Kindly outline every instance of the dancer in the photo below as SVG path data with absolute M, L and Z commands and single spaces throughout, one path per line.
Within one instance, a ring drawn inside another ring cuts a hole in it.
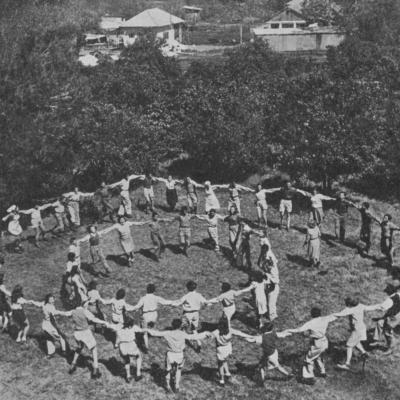
M 219 220 L 223 220 L 227 217 L 217 214 L 215 209 L 211 209 L 208 211 L 208 215 L 196 215 L 196 217 L 200 220 L 206 221 L 207 223 L 207 230 L 209 235 L 209 239 L 213 248 L 216 252 L 220 252 L 219 240 L 218 233 L 218 222 Z
M 80 268 L 81 264 L 81 256 L 80 245 L 80 241 L 77 240 L 76 237 L 71 237 L 69 241 L 70 244 L 68 248 L 68 253 L 73 253 L 75 257 L 74 259 L 74 263 L 78 265 Z
M 394 232 L 400 230 L 400 228 L 392 222 L 392 216 L 389 214 L 385 214 L 381 223 L 380 222 L 381 230 L 381 250 L 382 254 L 384 254 L 387 259 L 389 263 L 389 267 L 392 269 L 394 261 L 394 250 L 393 242 Z
M 141 309 L 142 316 L 141 321 L 141 327 L 144 329 L 150 328 L 154 328 L 158 318 L 158 309 L 159 305 L 174 305 L 175 301 L 165 299 L 159 296 L 155 295 L 156 288 L 154 284 L 147 284 L 147 294 L 139 299 L 139 302 L 134 306 L 130 309 L 133 311 Z M 147 350 L 148 348 L 148 336 L 146 331 L 144 334 L 144 343 Z
M 329 324 L 337 318 L 333 315 L 321 316 L 321 309 L 317 307 L 313 307 L 311 310 L 311 320 L 307 322 L 298 328 L 294 329 L 288 329 L 282 332 L 287 334 L 302 333 L 308 332 L 310 339 L 310 346 L 305 358 L 302 370 L 302 382 L 311 385 L 315 384 L 315 378 L 314 367 L 316 366 L 318 370 L 318 376 L 324 378 L 326 377 L 326 372 L 323 360 L 323 355 L 328 348 L 329 343 L 326 334 L 327 329 Z
M 240 193 L 241 191 L 254 192 L 254 190 L 244 186 L 234 183 L 236 182 L 232 182 L 229 184 L 214 185 L 214 187 L 225 188 L 229 190 L 229 193 L 228 208 L 235 206 L 239 215 L 241 214 L 241 208 Z
M 381 304 L 381 309 L 385 312 L 383 316 L 373 320 L 377 321 L 377 326 L 375 330 L 374 339 L 377 342 L 383 339 L 386 341 L 386 350 L 381 354 L 388 355 L 392 353 L 393 343 L 393 331 L 396 327 L 400 325 L 400 286 L 395 286 L 391 284 L 388 284 L 385 290 L 385 292 L 388 296 L 386 300 Z
M 105 216 L 108 215 L 111 222 L 114 223 L 115 221 L 115 211 L 114 207 L 111 202 L 112 197 L 111 192 L 111 187 L 109 186 L 103 181 L 100 188 L 98 189 L 97 193 L 99 194 L 100 198 L 99 221 L 100 222 L 104 221 Z
M 29 321 L 25 313 L 23 306 L 27 304 L 36 305 L 34 306 L 40 307 L 42 304 L 33 300 L 26 300 L 23 296 L 23 289 L 20 285 L 16 285 L 11 294 L 11 305 L 12 319 L 18 328 L 18 332 L 16 340 L 17 343 L 26 343 L 27 339 L 27 335 L 29 331 L 30 326 Z
M 11 292 L 6 289 L 4 283 L 4 273 L 0 273 L 0 319 L 2 330 L 2 332 L 6 332 L 8 329 L 9 322 L 11 317 L 11 308 L 10 306 L 7 298 L 11 296 Z
M 257 263 L 258 267 L 262 269 L 265 273 L 266 271 L 266 266 L 269 265 L 276 265 L 277 263 L 277 259 L 271 249 L 271 245 L 268 236 L 267 230 L 265 229 L 260 233 L 254 230 L 254 233 L 260 237 L 260 252 Z
M 272 322 L 278 317 L 277 310 L 277 302 L 280 290 L 279 282 L 279 276 L 278 263 L 276 258 L 270 249 L 268 248 L 266 255 L 266 262 L 263 264 L 264 274 L 267 279 L 268 283 L 267 287 L 268 313 L 269 320 Z
M 74 266 L 73 264 L 70 274 L 70 281 L 74 289 L 73 292 L 74 293 L 73 300 L 75 305 L 77 304 L 81 304 L 85 301 L 87 300 L 87 290 L 85 282 L 82 279 L 81 270 L 80 272 L 79 266 L 75 264 Z
M 380 221 L 371 213 L 370 209 L 370 205 L 368 202 L 364 202 L 360 205 L 352 204 L 360 212 L 361 218 L 360 240 L 365 243 L 365 247 L 362 251 L 366 254 L 368 254 L 370 250 L 371 246 L 372 225 L 374 221 L 380 224 Z
M 348 210 L 349 206 L 353 206 L 353 203 L 346 198 L 344 192 L 340 192 L 338 197 L 336 201 L 335 212 L 335 231 L 336 239 L 343 243 L 345 242 L 346 228 L 348 216 Z
M 179 237 L 180 245 L 182 248 L 182 252 L 188 257 L 188 250 L 191 245 L 191 226 L 190 222 L 194 215 L 188 213 L 188 210 L 186 206 L 183 206 L 180 211 L 180 215 L 175 218 L 179 223 Z
M 168 205 L 171 212 L 175 210 L 176 205 L 178 201 L 177 186 L 182 184 L 182 181 L 177 180 L 173 179 L 171 175 L 170 176 L 169 174 L 167 179 L 161 178 L 153 178 L 161 182 L 165 183 L 166 187 L 166 200 Z
M 88 287 L 87 298 L 88 296 L 88 310 L 97 318 L 104 320 L 104 315 L 100 308 L 100 303 L 103 303 L 103 300 L 98 290 L 97 289 L 97 283 L 94 279 L 93 281 L 89 282 Z M 95 324 L 94 330 L 102 332 L 102 330 L 103 326 L 99 327 Z
M 310 198 L 311 205 L 310 218 L 308 219 L 312 220 L 319 226 L 321 225 L 324 218 L 323 203 L 321 203 L 325 200 L 327 201 L 331 200 L 335 201 L 335 198 L 330 197 L 318 192 L 318 187 L 314 187 L 311 193 L 298 189 L 297 190 L 298 192 L 307 197 Z
M 266 198 L 266 194 L 272 192 L 268 189 L 263 189 L 261 183 L 258 183 L 255 192 L 256 200 L 255 202 L 257 211 L 258 221 L 258 225 L 261 226 L 263 225 L 267 226 L 267 212 L 268 206 Z
M 77 343 L 77 347 L 74 352 L 73 359 L 69 370 L 69 374 L 73 374 L 76 370 L 76 364 L 85 346 L 92 354 L 93 362 L 92 374 L 91 375 L 92 379 L 97 379 L 101 377 L 101 374 L 99 370 L 98 359 L 97 344 L 89 325 L 89 322 L 106 326 L 108 323 L 97 318 L 87 309 L 88 305 L 87 300 L 81 305 L 74 309 L 71 313 L 74 324 L 74 337 Z
M 250 228 L 250 226 L 243 222 L 241 222 L 239 231 L 238 235 L 237 252 L 235 263 L 236 267 L 245 269 L 250 270 L 252 266 L 251 258 L 250 239 L 252 233 L 256 232 Z
M 78 244 L 81 245 L 81 243 L 88 241 L 89 242 L 91 261 L 92 268 L 95 269 L 96 263 L 97 265 L 100 261 L 104 267 L 105 271 L 105 276 L 109 276 L 111 272 L 111 269 L 104 254 L 100 244 L 100 234 L 105 233 L 102 231 L 98 232 L 97 226 L 93 225 L 89 225 L 88 230 L 89 234 L 78 240 Z
M 143 357 L 137 346 L 136 339 L 136 333 L 142 333 L 145 331 L 135 324 L 133 319 L 127 316 L 122 328 L 120 324 L 107 324 L 108 328 L 115 331 L 116 333 L 120 354 L 125 364 L 126 378 L 126 382 L 130 383 L 132 378 L 131 375 L 131 367 L 133 364 L 134 359 L 136 359 L 136 372 L 135 381 L 137 382 L 142 379 L 141 370 Z
M 61 355 L 65 357 L 67 348 L 65 339 L 59 330 L 56 323 L 55 316 L 64 316 L 69 317 L 72 315 L 71 311 L 60 311 L 56 309 L 54 305 L 55 299 L 52 294 L 47 294 L 43 303 L 39 303 L 42 309 L 43 317 L 42 328 L 46 335 L 47 358 L 51 358 L 55 355 L 56 348 L 54 344 L 56 342 L 60 342 L 61 351 Z
M 194 214 L 198 213 L 197 212 L 198 203 L 197 188 L 201 188 L 204 186 L 196 182 L 189 177 L 186 177 L 185 181 L 184 182 L 184 188 L 186 189 L 189 212 Z
M 164 338 L 167 343 L 167 351 L 165 359 L 166 369 L 166 388 L 167 392 L 172 392 L 171 383 L 171 378 L 173 378 L 174 382 L 173 388 L 175 393 L 180 392 L 180 383 L 182 370 L 184 363 L 184 352 L 186 345 L 186 341 L 192 341 L 194 340 L 199 341 L 206 338 L 208 334 L 208 332 L 197 333 L 189 334 L 181 330 L 182 326 L 182 322 L 179 318 L 172 321 L 172 330 L 161 331 L 150 329 L 147 330 L 150 336 Z
M 175 306 L 182 306 L 183 310 L 183 327 L 188 331 L 192 332 L 197 333 L 199 326 L 199 312 L 203 305 L 208 305 L 207 301 L 201 294 L 196 291 L 198 285 L 193 281 L 191 280 L 187 282 L 186 286 L 188 293 L 180 299 L 175 301 L 172 305 Z M 197 340 L 197 346 L 196 351 L 199 352 L 201 351 L 201 342 Z
M 279 354 L 277 348 L 277 343 L 279 338 L 284 338 L 289 334 L 282 332 L 275 332 L 274 326 L 272 322 L 267 322 L 261 329 L 261 335 L 254 336 L 246 339 L 249 343 L 256 343 L 261 345 L 263 353 L 260 361 L 258 367 L 260 375 L 260 383 L 263 387 L 267 371 L 270 371 L 276 369 L 288 379 L 294 376 L 284 368 L 279 362 Z
M 66 231 L 64 230 L 69 227 L 70 224 L 67 217 L 66 212 L 66 200 L 64 196 L 61 196 L 56 202 L 52 203 L 52 207 L 54 208 L 54 215 L 56 219 L 57 224 L 55 228 L 54 229 L 54 233 L 58 233 L 58 232 L 62 233 Z
M 81 225 L 80 214 L 80 201 L 84 198 L 93 196 L 93 193 L 86 193 L 80 192 L 78 187 L 75 187 L 73 192 L 67 193 L 63 195 L 67 200 L 68 202 L 67 204 L 72 223 L 75 227 L 79 227 Z
M 378 304 L 368 306 L 360 303 L 358 299 L 347 297 L 345 301 L 346 308 L 340 312 L 332 314 L 336 317 L 344 317 L 348 316 L 350 320 L 350 326 L 351 334 L 346 344 L 346 358 L 345 363 L 338 364 L 337 367 L 344 370 L 350 370 L 350 366 L 354 348 L 357 348 L 361 352 L 361 356 L 364 361 L 369 357 L 363 346 L 362 342 L 367 340 L 367 329 L 364 320 L 364 312 L 378 310 L 382 306 Z
M 20 224 L 20 216 L 18 207 L 15 205 L 13 205 L 7 209 L 7 215 L 1 219 L 6 223 L 8 220 L 8 231 L 15 239 L 13 244 L 14 248 L 14 251 L 18 253 L 22 253 L 24 249 L 23 248 L 21 242 L 21 235 L 23 230 Z
M 119 186 L 121 191 L 120 194 L 122 204 L 119 209 L 118 214 L 120 216 L 125 216 L 128 218 L 132 218 L 132 204 L 129 191 L 130 185 L 131 180 L 143 177 L 143 175 L 129 175 L 129 173 L 126 173 L 124 178 L 120 181 L 109 186 L 111 188 Z
M 42 206 L 36 205 L 34 208 L 26 210 L 20 210 L 20 213 L 28 215 L 31 215 L 31 224 L 34 229 L 35 233 L 35 237 L 34 238 L 36 247 L 40 247 L 39 242 L 41 236 L 44 240 L 45 238 L 46 229 L 45 229 L 41 215 L 41 211 L 42 211 L 50 207 L 52 207 L 52 204 L 47 204 Z
M 223 314 L 226 318 L 229 324 L 232 318 L 236 311 L 235 301 L 235 297 L 239 296 L 244 293 L 249 291 L 247 288 L 242 290 L 232 290 L 230 283 L 224 282 L 221 286 L 221 294 L 218 296 L 207 301 L 207 304 L 211 305 L 220 302 L 223 308 Z
M 145 211 L 147 215 L 150 211 L 154 212 L 154 192 L 153 185 L 156 181 L 150 173 L 148 173 L 145 175 L 146 176 L 139 178 L 143 180 L 144 190 L 144 195 L 146 203 L 146 206 Z
M 310 220 L 308 223 L 304 245 L 307 246 L 307 254 L 309 258 L 310 266 L 313 267 L 319 268 L 321 264 L 320 261 L 320 253 L 321 237 L 321 233 L 319 228 L 317 224 L 314 220 Z
M 161 256 L 164 252 L 166 247 L 166 243 L 164 238 L 161 232 L 160 222 L 170 222 L 174 220 L 174 219 L 163 218 L 159 218 L 158 212 L 152 211 L 152 219 L 143 223 L 149 225 L 150 231 L 150 235 L 152 242 L 154 246 L 154 255 L 157 262 L 160 260 Z
M 211 185 L 211 182 L 207 180 L 204 184 L 205 194 L 205 213 L 209 213 L 212 209 L 216 211 L 220 209 L 220 204 L 214 192 L 214 189 L 218 187 L 218 185 Z
M 228 223 L 229 229 L 229 243 L 231 247 L 233 259 L 237 256 L 238 245 L 239 239 L 241 218 L 238 211 L 237 206 L 234 204 L 229 207 L 229 215 L 223 220 Z

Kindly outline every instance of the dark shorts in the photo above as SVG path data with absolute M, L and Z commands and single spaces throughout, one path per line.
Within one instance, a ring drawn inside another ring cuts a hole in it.
M 17 325 L 19 329 L 23 329 L 28 325 L 28 321 L 25 313 L 24 310 L 20 309 L 21 310 L 13 310 L 12 312 L 12 316 L 13 322 Z

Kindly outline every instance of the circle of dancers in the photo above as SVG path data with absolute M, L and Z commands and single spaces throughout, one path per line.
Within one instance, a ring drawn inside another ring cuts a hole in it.
M 179 392 L 181 385 L 181 376 L 187 345 L 200 354 L 202 347 L 213 341 L 215 346 L 219 384 L 223 386 L 233 379 L 229 367 L 229 359 L 233 351 L 233 335 L 260 346 L 262 354 L 257 369 L 257 376 L 262 386 L 268 373 L 275 369 L 289 380 L 294 374 L 279 363 L 279 340 L 298 333 L 306 333 L 310 339 L 309 348 L 304 356 L 300 376 L 301 382 L 312 385 L 318 377 L 327 377 L 323 357 L 329 346 L 327 332 L 330 324 L 340 318 L 348 317 L 350 322 L 350 334 L 346 343 L 346 358 L 336 366 L 342 370 L 350 370 L 354 349 L 359 351 L 364 366 L 368 356 L 363 344 L 367 339 L 366 312 L 381 311 L 381 316 L 373 319 L 376 323 L 372 346 L 384 342 L 387 355 L 393 351 L 393 330 L 400 322 L 400 288 L 389 284 L 385 290 L 387 298 L 379 304 L 364 305 L 355 297 L 345 297 L 343 310 L 324 316 L 320 307 L 311 307 L 309 320 L 300 326 L 277 331 L 274 322 L 278 317 L 277 308 L 280 286 L 278 261 L 272 250 L 267 228 L 268 194 L 279 193 L 280 229 L 291 230 L 291 216 L 294 198 L 299 195 L 309 199 L 310 209 L 304 242 L 311 267 L 321 269 L 320 252 L 324 216 L 323 201 L 333 202 L 334 208 L 336 237 L 340 242 L 345 243 L 349 207 L 355 207 L 361 214 L 360 241 L 364 243 L 361 252 L 367 256 L 371 248 L 372 224 L 379 223 L 381 230 L 381 250 L 391 267 L 394 262 L 393 232 L 400 230 L 388 213 L 380 220 L 371 211 L 368 202 L 359 204 L 347 198 L 343 191 L 334 197 L 321 194 L 316 187 L 311 193 L 294 187 L 289 181 L 279 188 L 264 188 L 260 183 L 253 189 L 235 183 L 212 185 L 210 181 L 200 184 L 188 177 L 183 180 L 158 178 L 150 175 L 125 175 L 121 181 L 108 186 L 104 181 L 95 193 L 83 193 L 77 188 L 48 203 L 22 211 L 15 205 L 9 207 L 3 221 L 7 226 L 7 232 L 13 239 L 13 251 L 23 252 L 21 215 L 30 215 L 35 247 L 50 233 L 57 236 L 68 230 L 76 233 L 81 225 L 81 203 L 89 198 L 96 199 L 99 223 L 108 217 L 112 225 L 100 230 L 95 222 L 87 227 L 87 234 L 79 238 L 70 238 L 62 290 L 69 306 L 68 312 L 55 309 L 55 296 L 49 292 L 42 301 L 26 299 L 19 284 L 11 292 L 4 282 L 4 273 L 0 272 L 0 319 L 3 332 L 9 330 L 11 325 L 16 326 L 16 343 L 26 343 L 30 327 L 26 309 L 29 305 L 40 308 L 42 312 L 42 330 L 45 336 L 47 357 L 55 356 L 58 344 L 60 356 L 71 357 L 69 374 L 76 373 L 79 359 L 85 349 L 92 354 L 91 378 L 97 379 L 101 377 L 95 333 L 113 332 L 113 344 L 118 351 L 124 365 L 126 382 L 132 382 L 132 367 L 135 367 L 135 381 L 141 380 L 143 359 L 151 346 L 150 338 L 165 342 L 165 387 L 167 391 Z M 163 235 L 163 224 L 178 222 L 179 242 L 182 253 L 188 257 L 191 244 L 191 219 L 197 219 L 206 224 L 210 248 L 220 255 L 219 223 L 227 223 L 232 264 L 249 272 L 249 281 L 243 289 L 233 289 L 229 282 L 222 283 L 220 293 L 213 298 L 207 299 L 197 291 L 197 283 L 191 280 L 186 283 L 187 294 L 178 299 L 166 299 L 159 295 L 153 282 L 147 285 L 146 292 L 134 306 L 126 302 L 126 289 L 120 288 L 112 298 L 104 298 L 98 290 L 96 281 L 87 282 L 81 270 L 81 245 L 88 244 L 91 264 L 98 274 L 108 277 L 113 273 L 102 249 L 106 234 L 116 231 L 129 268 L 135 267 L 135 245 L 131 231 L 132 226 L 148 226 L 155 262 L 163 257 L 167 245 Z M 258 334 L 254 335 L 233 328 L 231 323 L 236 311 L 236 301 L 247 292 L 252 294 Z M 174 211 L 178 203 L 178 189 L 184 189 L 187 205 L 181 207 L 177 216 L 162 218 L 155 208 L 155 196 L 153 186 L 157 181 L 165 185 L 168 210 Z M 132 181 L 141 181 L 143 185 L 144 210 L 152 216 L 144 221 L 132 221 L 132 199 L 130 187 Z M 220 304 L 221 314 L 213 330 L 200 331 L 201 309 Z M 258 220 L 256 224 L 244 217 L 241 210 L 241 192 L 253 193 Z M 170 329 L 156 329 L 161 306 L 181 309 L 180 317 L 172 320 Z M 57 324 L 57 319 L 62 317 L 72 319 L 74 343 L 72 347 Z M 215 193 L 219 189 L 229 190 L 228 215 L 222 215 L 220 203 Z M 254 269 L 251 258 L 251 235 L 258 236 L 260 243 L 260 253 Z M 44 209 L 54 214 L 56 225 L 50 232 L 46 230 L 42 217 Z M 204 214 L 198 214 L 198 190 L 204 190 Z M 108 306 L 111 310 L 111 318 L 107 320 L 103 311 Z M 140 320 L 136 320 L 132 315 L 140 311 Z M 119 198 L 119 206 L 115 207 L 114 197 Z M 0 256 L 0 271 L 5 260 Z M 98 273 L 98 263 L 103 269 Z

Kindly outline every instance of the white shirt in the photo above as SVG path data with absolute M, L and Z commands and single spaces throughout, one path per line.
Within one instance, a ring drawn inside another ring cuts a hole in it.
M 122 179 L 121 184 L 120 182 L 121 190 L 124 191 L 129 191 L 129 181 L 126 179 Z
M 322 202 L 322 200 L 330 200 L 330 197 L 324 195 L 319 193 L 315 194 L 317 195 L 313 195 L 310 197 L 311 203 L 312 208 L 321 208 L 323 207 Z
M 254 289 L 255 296 L 257 300 L 263 300 L 266 298 L 265 291 L 265 287 L 268 282 L 265 280 L 262 281 L 264 282 L 254 282 L 251 284 L 251 288 Z
M 174 180 L 168 181 L 167 179 L 166 184 L 167 189 L 171 190 L 175 188 L 176 184 L 176 181 Z
M 39 209 L 33 209 L 31 215 L 31 223 L 33 224 L 38 223 L 42 221 L 41 214 L 41 213 Z
M 270 268 L 270 272 L 267 273 L 267 276 L 271 282 L 277 285 L 278 283 L 279 285 L 279 271 L 275 262 L 274 265 Z
M 104 300 L 104 304 L 111 304 L 112 308 L 112 318 L 113 322 L 122 323 L 124 322 L 123 315 L 123 310 L 129 311 L 133 311 L 133 307 L 126 303 L 124 299 L 120 299 L 118 300 L 114 298 L 109 300 Z
M 138 333 L 142 332 L 142 330 L 139 326 L 135 325 L 133 327 L 129 328 L 121 329 L 117 330 L 117 343 L 123 343 L 136 342 L 136 333 Z
M 188 293 L 181 298 L 178 302 L 183 305 L 183 310 L 186 312 L 192 312 L 199 311 L 204 303 L 208 302 L 207 301 L 202 295 L 195 291 Z
M 255 195 L 258 201 L 264 203 L 266 203 L 266 198 L 265 196 L 267 192 L 266 189 L 263 189 L 255 193 Z
M 316 339 L 321 339 L 325 337 L 326 333 L 329 323 L 335 320 L 335 316 L 323 316 L 325 317 L 320 317 L 314 318 L 311 320 L 307 322 L 298 329 L 296 330 L 299 332 L 303 332 L 310 331 L 310 337 Z
M 350 316 L 350 325 L 353 330 L 361 332 L 366 330 L 366 326 L 364 320 L 364 315 L 365 311 L 372 311 L 376 309 L 381 306 L 368 306 L 363 304 L 359 304 L 354 307 L 347 307 L 342 311 L 333 315 L 342 317 L 345 316 Z
M 76 193 L 74 192 L 70 194 L 69 197 L 70 200 L 75 202 L 79 202 L 80 200 L 81 194 L 80 192 Z
M 211 218 L 209 217 L 206 218 L 208 228 L 217 228 L 218 226 L 218 221 L 220 220 L 224 220 L 224 217 L 218 214 L 215 214 L 215 216 Z
M 71 244 L 68 249 L 69 254 L 70 253 L 74 253 L 75 255 L 76 260 L 78 260 L 80 257 L 80 247 L 73 244 Z
M 101 297 L 98 290 L 94 289 L 92 290 L 91 290 L 87 293 L 88 297 L 89 304 L 95 304 L 96 302 L 101 300 Z
M 140 298 L 138 304 L 134 307 L 137 309 L 142 308 L 142 312 L 144 313 L 153 311 L 157 311 L 158 307 L 159 304 L 164 305 L 169 305 L 173 304 L 173 301 L 170 301 L 166 300 L 159 296 L 157 296 L 151 293 L 149 293 L 144 296 Z

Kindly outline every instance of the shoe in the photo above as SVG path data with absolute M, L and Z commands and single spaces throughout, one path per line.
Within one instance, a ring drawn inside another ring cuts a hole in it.
M 325 372 L 323 373 L 319 373 L 316 375 L 320 378 L 324 378 L 323 379 L 327 378 L 327 374 Z
M 138 382 L 144 378 L 142 377 L 144 376 L 140 375 L 135 377 L 135 381 Z
M 222 378 L 221 380 L 219 380 L 218 384 L 223 387 L 224 385 L 225 387 L 225 382 Z
M 76 365 L 72 365 L 69 370 L 68 373 L 71 375 L 75 373 L 73 372 L 75 372 L 77 368 Z
M 380 354 L 385 356 L 387 355 L 391 355 L 393 351 L 392 350 L 391 348 L 387 348 L 387 349 L 381 352 Z
M 53 354 L 48 354 L 46 355 L 46 359 L 50 360 L 50 359 L 54 358 L 55 354 L 56 353 L 51 353 Z
M 91 378 L 93 379 L 97 379 L 101 377 L 101 373 L 100 373 L 99 369 L 95 369 L 92 374 Z
M 361 356 L 361 360 L 365 361 L 369 358 L 369 354 L 367 353 L 363 353 Z
M 125 379 L 127 383 L 130 383 L 132 379 L 132 377 L 130 376 L 128 377 L 127 375 Z
M 173 393 L 173 391 L 170 385 L 168 383 L 165 387 L 166 392 L 169 393 Z
M 301 384 L 302 383 L 306 385 L 310 385 L 311 386 L 315 384 L 316 382 L 314 378 L 304 378 L 301 380 Z
M 339 368 L 339 369 L 348 371 L 350 370 L 350 366 L 347 364 L 337 364 L 337 368 Z

